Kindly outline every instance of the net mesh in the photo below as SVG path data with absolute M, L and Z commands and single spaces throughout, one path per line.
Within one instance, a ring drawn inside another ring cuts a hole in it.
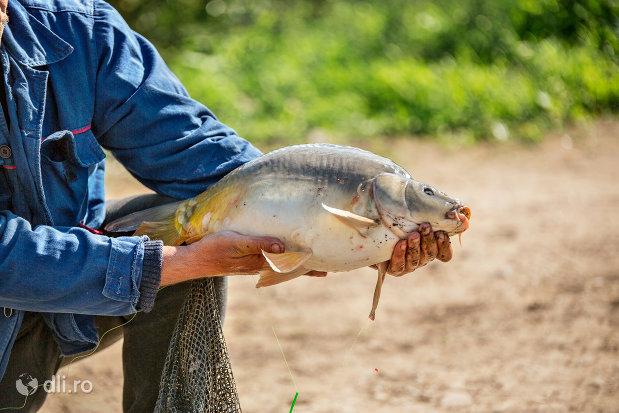
M 160 391 L 155 412 L 185 412 L 230 413 L 242 412 L 240 405 L 221 324 L 214 278 L 207 278 L 193 282 L 178 319 L 169 347 L 160 383 Z

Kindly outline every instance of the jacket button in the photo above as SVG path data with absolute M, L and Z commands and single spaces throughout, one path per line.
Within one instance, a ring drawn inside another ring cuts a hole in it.
M 6 145 L 0 145 L 0 158 L 5 159 L 7 159 L 11 157 L 12 156 L 12 152 L 10 147 Z

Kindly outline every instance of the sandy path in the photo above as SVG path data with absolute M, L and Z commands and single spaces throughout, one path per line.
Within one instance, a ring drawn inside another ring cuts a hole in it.
M 244 412 L 288 412 L 295 390 L 270 328 L 275 327 L 295 377 L 300 395 L 293 412 L 441 412 L 445 411 L 506 412 L 619 412 L 619 219 L 616 214 L 619 203 L 619 122 L 607 121 L 570 131 L 570 138 L 556 133 L 540 146 L 507 145 L 449 149 L 432 143 L 398 139 L 373 148 L 404 166 L 417 178 L 467 201 L 472 206 L 471 230 L 463 236 L 464 249 L 457 246 L 454 259 L 448 264 L 434 263 L 410 276 L 386 280 L 375 323 L 366 321 L 376 275 L 370 269 L 329 276 L 325 279 L 304 278 L 256 293 L 251 277 L 237 277 L 231 281 L 228 316 L 225 331 Z M 50 394 L 43 412 L 107 412 L 120 410 L 122 378 L 120 362 L 119 344 L 70 368 L 69 377 L 92 380 L 95 389 L 89 394 Z M 115 171 L 107 185 L 111 198 L 141 190 L 134 184 L 126 184 L 126 176 Z M 355 346 L 351 346 L 360 328 L 365 328 Z

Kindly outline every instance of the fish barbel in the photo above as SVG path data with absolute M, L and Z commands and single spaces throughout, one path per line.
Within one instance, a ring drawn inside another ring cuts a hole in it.
M 460 234 L 469 227 L 470 209 L 432 186 L 413 180 L 408 172 L 390 160 L 357 148 L 323 144 L 309 144 L 287 147 L 274 151 L 238 167 L 200 195 L 190 199 L 134 213 L 113 222 L 105 228 L 112 232 L 137 230 L 135 235 L 146 235 L 153 239 L 160 239 L 167 245 L 189 244 L 215 232 L 229 230 L 252 236 L 271 236 L 279 238 L 285 244 L 285 253 L 278 254 L 262 252 L 271 268 L 261 272 L 257 287 L 269 286 L 293 279 L 312 270 L 330 272 L 346 271 L 377 264 L 378 276 L 370 318 L 374 316 L 389 261 L 396 243 L 418 228 L 421 223 L 430 223 L 434 231 L 444 231 L 449 235 Z

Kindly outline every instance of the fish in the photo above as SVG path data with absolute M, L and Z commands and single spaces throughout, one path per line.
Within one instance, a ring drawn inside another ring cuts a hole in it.
M 204 192 L 193 198 L 133 213 L 108 224 L 105 229 L 109 232 L 124 232 L 135 231 L 135 235 L 146 235 L 167 245 L 191 244 L 212 233 L 228 230 L 251 236 L 271 236 L 279 238 L 285 245 L 285 253 L 261 252 L 271 268 L 261 271 L 256 287 L 266 287 L 294 279 L 310 271 L 342 272 L 376 264 L 378 275 L 369 318 L 374 320 L 389 261 L 396 243 L 417 229 L 421 223 L 430 223 L 434 231 L 444 231 L 450 236 L 461 234 L 469 228 L 470 208 L 432 186 L 414 180 L 407 171 L 389 159 L 358 148 L 326 144 L 306 144 L 281 148 L 257 158 L 233 170 Z

